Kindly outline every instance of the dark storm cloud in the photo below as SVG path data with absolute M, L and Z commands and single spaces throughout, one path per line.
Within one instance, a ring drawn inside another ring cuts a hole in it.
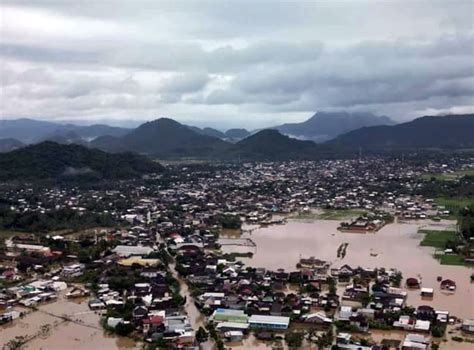
M 108 1 L 3 1 L 2 44 L 0 48 L 2 91 L 2 114 L 6 116 L 48 116 L 97 118 L 139 116 L 145 119 L 159 115 L 181 118 L 212 121 L 225 116 L 238 122 L 264 125 L 279 121 L 302 119 L 321 109 L 366 110 L 404 119 L 427 113 L 473 111 L 474 75 L 473 53 L 472 1 L 458 1 L 454 3 L 418 1 L 410 2 L 271 2 L 267 1 L 217 2 L 142 2 L 116 1 L 112 7 Z

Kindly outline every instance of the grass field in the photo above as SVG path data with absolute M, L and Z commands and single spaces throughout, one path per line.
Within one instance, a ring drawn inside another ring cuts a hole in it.
M 9 230 L 0 230 L 0 240 L 2 241 L 16 235 L 23 235 L 28 234 L 24 232 L 20 232 Z
M 427 230 L 419 230 L 418 232 L 426 235 L 420 243 L 421 246 L 429 246 L 444 249 L 448 241 L 451 240 L 453 241 L 456 240 L 456 232 L 452 231 Z
M 341 220 L 348 219 L 352 217 L 362 215 L 367 211 L 360 209 L 324 209 L 320 212 L 316 212 L 300 213 L 291 218 L 297 219 L 306 220 Z
M 432 179 L 433 178 L 438 181 L 453 181 L 461 178 L 467 175 L 468 176 L 474 176 L 474 169 L 464 169 L 466 170 L 461 170 L 450 173 L 431 173 L 423 174 L 422 177 L 423 179 L 428 181 Z
M 458 255 L 449 255 L 439 254 L 435 254 L 435 258 L 439 260 L 440 264 L 445 265 L 458 265 L 462 266 L 465 265 L 464 259 L 462 256 Z
M 435 197 L 434 200 L 438 206 L 443 206 L 452 213 L 448 217 L 452 219 L 457 219 L 458 214 L 459 210 L 469 205 L 474 205 L 474 198 L 466 197 Z

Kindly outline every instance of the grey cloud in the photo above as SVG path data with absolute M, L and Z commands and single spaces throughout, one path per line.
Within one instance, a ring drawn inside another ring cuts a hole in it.
M 253 1 L 225 2 L 144 2 L 116 1 L 112 7 L 106 2 L 7 1 L 2 4 L 20 9 L 25 15 L 34 10 L 36 23 L 11 23 L 4 32 L 0 49 L 3 116 L 86 116 L 92 119 L 131 115 L 143 118 L 158 115 L 192 118 L 218 118 L 223 115 L 250 123 L 260 117 L 263 125 L 277 119 L 295 120 L 320 109 L 368 110 L 396 116 L 440 110 L 461 110 L 473 106 L 474 84 L 474 32 L 472 24 L 472 1 L 462 1 L 453 3 L 416 1 L 410 2 L 302 3 L 257 3 Z M 37 30 L 47 26 L 49 18 L 68 27 L 65 33 Z M 87 24 L 91 24 L 96 32 L 87 32 Z M 76 27 L 81 35 L 73 35 Z

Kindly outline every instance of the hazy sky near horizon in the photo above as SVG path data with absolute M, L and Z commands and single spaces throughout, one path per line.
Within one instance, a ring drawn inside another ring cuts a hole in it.
M 195 125 L 212 125 L 220 128 L 241 126 L 252 128 L 307 119 L 317 110 L 368 111 L 389 116 L 400 121 L 428 114 L 474 112 L 474 36 L 473 25 L 474 1 L 387 1 L 214 1 L 134 1 L 90 0 L 37 1 L 1 0 L 0 39 L 1 118 L 33 117 L 54 120 L 111 121 L 115 124 L 137 123 L 164 116 Z

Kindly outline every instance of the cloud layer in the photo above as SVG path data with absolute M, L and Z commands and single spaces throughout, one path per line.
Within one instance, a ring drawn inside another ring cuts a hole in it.
M 360 2 L 271 2 L 267 1 L 211 2 L 89 1 L 46 1 L 3 1 L 1 7 L 1 114 L 3 118 L 30 117 L 75 120 L 103 120 L 110 119 L 137 122 L 162 116 L 168 116 L 185 122 L 222 127 L 245 126 L 250 128 L 305 119 L 318 110 L 348 110 L 369 111 L 405 120 L 424 114 L 473 112 L 474 60 L 473 2 L 469 1 L 441 2 Z

